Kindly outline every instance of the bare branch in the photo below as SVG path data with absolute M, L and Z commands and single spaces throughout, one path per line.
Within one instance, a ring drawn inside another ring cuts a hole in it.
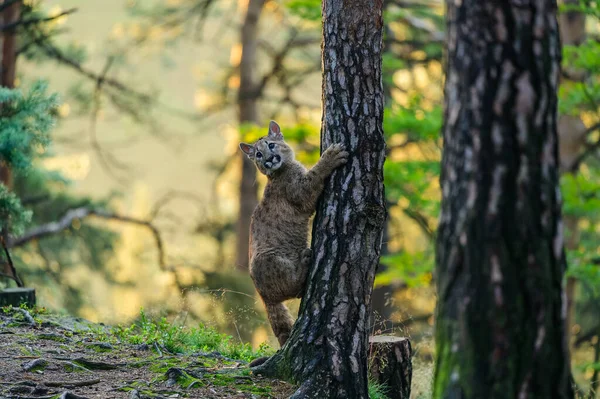
M 435 232 L 429 224 L 427 217 L 422 214 L 417 210 L 409 208 L 403 208 L 403 212 L 411 219 L 417 223 L 417 224 L 426 235 L 430 241 L 435 241 Z
M 596 151 L 600 149 L 600 138 L 595 143 L 589 144 L 573 163 L 571 170 L 573 172 L 577 171 L 582 162 L 589 156 Z M 596 123 L 587 129 L 585 135 L 588 135 L 600 129 L 600 123 Z
M 4 273 L 0 273 L 0 277 L 2 277 L 10 279 L 14 281 L 18 285 L 18 282 L 16 278 L 12 275 Z
M 445 33 L 437 30 L 425 21 L 419 18 L 413 16 L 405 15 L 398 19 L 399 22 L 402 22 L 414 29 L 419 30 L 425 32 L 429 34 L 432 41 L 439 42 L 443 42 L 445 39 Z
M 126 183 L 126 180 L 113 171 L 113 167 L 122 170 L 128 169 L 127 166 L 121 163 L 109 153 L 105 152 L 105 151 L 100 144 L 97 137 L 97 121 L 101 106 L 101 97 L 106 77 L 114 61 L 114 57 L 109 57 L 101 73 L 96 81 L 95 90 L 94 88 L 92 110 L 90 117 L 89 137 L 91 146 L 98 156 L 101 165 L 108 175 L 110 176 L 118 182 L 122 184 Z
M 201 203 L 203 198 L 191 192 L 176 190 L 171 190 L 166 193 L 155 202 L 149 213 L 150 215 L 150 220 L 154 220 L 166 205 L 173 200 L 178 199 L 184 199 L 196 203 Z
M 104 84 L 138 99 L 140 101 L 146 104 L 149 104 L 153 102 L 153 98 L 147 94 L 138 92 L 125 85 L 119 81 L 96 73 L 85 68 L 78 62 L 65 55 L 60 49 L 49 43 L 46 37 L 40 37 L 33 42 L 49 57 L 60 63 L 73 69 L 82 75 L 97 82 L 101 81 Z
M 6 259 L 5 269 L 3 275 L 12 278 L 16 283 L 18 287 L 23 287 L 24 285 L 22 281 L 18 276 L 8 248 L 5 239 L 4 234 L 0 232 L 0 242 L 4 251 Z
M 388 155 L 395 150 L 400 149 L 406 148 L 409 145 L 416 142 L 412 139 L 408 139 L 403 142 L 398 144 L 397 144 L 386 146 L 386 155 Z
M 33 240 L 38 240 L 58 233 L 68 228 L 72 225 L 73 221 L 83 219 L 90 216 L 133 224 L 146 227 L 151 231 L 154 237 L 158 253 L 160 270 L 167 270 L 166 259 L 163 241 L 159 231 L 150 221 L 135 218 L 114 213 L 99 209 L 93 209 L 86 207 L 79 207 L 68 211 L 60 220 L 35 227 L 30 230 L 21 236 L 16 238 L 9 238 L 7 245 L 8 249 L 22 246 Z
M 26 26 L 43 22 L 49 22 L 70 14 L 74 13 L 79 9 L 73 8 L 68 10 L 67 10 L 58 14 L 54 16 L 42 18 L 38 18 L 24 19 L 19 20 L 0 26 L 0 32 L 8 31 L 12 30 L 17 27 Z
M 253 94 L 256 98 L 260 97 L 263 93 L 264 89 L 269 81 L 280 73 L 283 68 L 283 64 L 288 54 L 293 47 L 295 42 L 297 38 L 298 32 L 295 28 L 291 30 L 290 37 L 286 43 L 282 47 L 280 51 L 273 55 L 273 65 L 270 71 L 264 75 L 261 81 L 257 86 Z

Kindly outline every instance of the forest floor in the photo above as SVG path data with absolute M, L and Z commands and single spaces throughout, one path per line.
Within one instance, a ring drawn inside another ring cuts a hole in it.
M 255 353 L 249 346 L 230 343 L 228 337 L 204 327 L 190 330 L 170 325 L 164 321 L 148 321 L 142 312 L 141 322 L 127 328 L 93 324 L 77 318 L 47 314 L 43 309 L 30 310 L 11 308 L 0 308 L 0 399 L 33 399 L 124 398 L 133 399 L 158 398 L 288 398 L 294 390 L 293 386 L 284 382 L 253 375 L 247 365 L 247 361 L 266 352 L 262 349 Z

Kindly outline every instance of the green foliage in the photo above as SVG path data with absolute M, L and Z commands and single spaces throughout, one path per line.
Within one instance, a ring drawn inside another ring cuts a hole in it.
M 0 154 L 0 158 L 7 167 L 15 171 L 26 171 L 30 169 L 34 159 L 50 142 L 49 132 L 55 123 L 55 111 L 57 104 L 57 96 L 46 94 L 47 86 L 44 82 L 39 81 L 34 84 L 26 94 L 19 89 L 0 88 Z M 11 192 L 4 185 L 0 184 L 0 230 L 13 234 L 20 234 L 31 219 L 31 211 L 24 209 L 18 196 Z
M 404 107 L 396 106 L 386 109 L 384 115 L 384 131 L 388 140 L 391 136 L 400 133 L 406 135 L 407 139 L 413 141 L 421 141 L 430 140 L 435 141 L 439 140 L 442 124 L 442 120 L 443 112 L 441 107 L 438 103 L 432 110 L 428 110 L 423 106 L 424 96 L 416 95 L 411 98 L 408 106 Z
M 0 184 L 0 230 L 5 231 L 7 230 L 14 234 L 21 234 L 26 226 L 30 221 L 32 215 L 31 211 L 24 209 L 18 197 L 7 189 L 3 184 Z
M 368 394 L 370 399 L 388 399 L 387 393 L 389 388 L 385 385 L 369 379 L 368 384 Z
M 596 111 L 600 102 L 600 81 L 593 81 L 586 82 L 571 82 L 562 84 L 559 90 L 559 95 L 560 99 L 559 106 L 559 111 L 563 114 L 573 115 L 576 116 L 581 114 L 581 111 Z
M 435 265 L 433 251 L 426 251 L 414 253 L 402 252 L 396 253 L 392 255 L 382 256 L 381 261 L 382 264 L 389 266 L 384 272 L 377 274 L 375 281 L 375 286 L 392 284 L 395 281 L 402 280 L 410 287 L 422 286 L 430 283 L 431 279 L 431 273 Z
M 569 45 L 565 45 L 563 48 L 563 62 L 572 67 L 579 69 L 584 69 L 590 71 L 596 71 L 600 70 L 600 59 L 597 54 L 600 54 L 600 43 L 590 40 L 577 46 Z
M 564 201 L 563 212 L 567 215 L 597 220 L 600 216 L 596 213 L 600 207 L 600 169 L 595 168 L 589 169 L 585 169 L 589 171 L 575 174 L 564 174 L 561 178 L 561 189 Z
M 64 274 L 80 266 L 102 273 L 108 281 L 118 284 L 105 265 L 114 254 L 114 248 L 118 235 L 114 232 L 99 225 L 76 220 L 67 230 L 48 236 L 41 240 L 31 241 L 13 250 L 13 260 L 16 268 L 27 280 L 28 284 L 41 288 L 52 295 L 69 312 L 76 313 L 80 307 L 86 304 L 79 285 L 70 283 L 68 279 L 63 278 Z M 84 206 L 101 209 L 110 209 L 109 204 L 110 196 L 102 200 L 95 200 L 85 197 L 74 196 L 69 191 L 70 182 L 57 172 L 51 172 L 39 167 L 33 167 L 26 171 L 16 171 L 12 192 L 26 204 L 27 212 L 31 214 L 31 224 L 38 226 L 57 221 L 70 209 Z M 13 234 L 17 236 L 21 233 L 15 230 L 12 224 Z
M 50 141 L 49 133 L 56 121 L 55 111 L 58 104 L 57 95 L 47 95 L 47 84 L 38 80 L 25 95 L 21 89 L 0 88 L 0 116 L 2 123 L 0 130 L 0 156 L 12 169 L 25 169 L 29 168 L 36 153 L 48 145 Z
M 595 18 L 600 20 L 600 0 L 580 0 L 578 4 L 564 4 L 564 3 L 560 5 L 560 11 L 563 12 L 574 11 L 581 12 L 587 15 Z
M 321 21 L 321 0 L 286 0 L 285 5 L 289 11 L 293 14 L 298 16 L 304 19 L 312 21 Z
M 569 244 L 567 248 L 567 276 L 577 279 L 579 288 L 575 300 L 575 318 L 583 336 L 597 330 L 600 299 L 600 253 L 598 247 L 600 231 L 600 165 L 597 158 L 593 157 L 597 151 L 585 159 L 576 174 L 564 174 L 561 178 L 561 189 L 564 201 L 563 210 L 566 219 L 572 223 L 567 224 L 566 239 Z M 567 78 L 562 81 L 559 93 L 559 111 L 564 114 L 580 117 L 588 126 L 597 124 L 600 120 L 600 43 L 591 34 L 584 42 L 576 46 L 563 46 L 563 69 Z M 574 5 L 562 5 L 562 12 L 581 12 L 596 23 L 600 22 L 600 0 L 586 0 Z M 600 363 L 592 362 L 576 367 L 582 371 L 600 370 Z M 598 142 L 598 132 L 589 132 L 587 139 L 589 143 Z M 594 396 L 592 390 L 590 397 Z
M 596 303 L 600 298 L 600 269 L 598 265 L 598 238 L 600 230 L 600 181 L 600 166 L 595 159 L 587 159 L 576 174 L 564 174 L 561 178 L 561 190 L 564 202 L 563 211 L 566 217 L 576 218 L 578 222 L 578 246 L 567 251 L 569 269 L 567 274 L 579 280 L 584 288 L 584 296 Z M 578 116 L 585 112 L 597 122 L 600 118 L 600 56 L 600 44 L 594 38 L 589 38 L 578 46 L 563 46 L 563 66 L 568 71 L 575 71 L 578 77 L 584 77 L 579 81 L 567 81 L 561 84 L 559 95 L 559 109 L 561 113 Z M 568 11 L 581 12 L 600 21 L 600 2 L 593 0 L 562 7 L 563 12 Z M 567 231 L 568 236 L 573 232 Z
M 386 183 L 386 195 L 389 201 L 398 202 L 400 198 L 404 198 L 407 205 L 403 209 L 412 209 L 432 218 L 435 218 L 439 212 L 440 204 L 440 199 L 427 193 L 431 190 L 432 185 L 437 183 L 438 178 L 440 171 L 440 166 L 439 161 L 406 161 L 404 162 L 386 162 L 384 169 L 384 179 Z

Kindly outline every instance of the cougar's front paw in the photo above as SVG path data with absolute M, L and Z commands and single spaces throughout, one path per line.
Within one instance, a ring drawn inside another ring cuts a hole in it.
M 328 147 L 326 151 L 325 151 L 322 156 L 326 161 L 331 163 L 332 167 L 336 168 L 342 165 L 346 164 L 349 156 L 349 152 L 345 151 L 345 146 L 341 143 L 336 143 Z

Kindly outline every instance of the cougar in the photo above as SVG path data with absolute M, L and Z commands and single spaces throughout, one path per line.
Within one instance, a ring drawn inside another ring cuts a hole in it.
M 293 150 L 285 141 L 279 125 L 271 120 L 268 135 L 260 138 L 253 144 L 240 143 L 240 148 L 268 180 L 262 199 L 253 212 L 250 227 L 249 272 L 256 288 L 265 305 L 271 327 L 281 346 L 288 340 L 293 324 L 293 319 L 283 302 L 289 299 L 302 297 L 312 256 L 308 241 L 309 219 L 315 211 L 317 201 L 324 188 L 325 180 L 337 168 L 346 163 L 349 155 L 342 144 L 334 144 L 325 150 L 316 165 L 309 170 L 296 160 Z

